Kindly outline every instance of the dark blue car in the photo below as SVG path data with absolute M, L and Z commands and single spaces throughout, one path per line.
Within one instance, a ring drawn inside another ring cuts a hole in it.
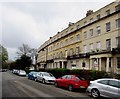
M 39 72 L 38 72 L 33 71 L 28 74 L 28 79 L 35 80 L 36 77 Z

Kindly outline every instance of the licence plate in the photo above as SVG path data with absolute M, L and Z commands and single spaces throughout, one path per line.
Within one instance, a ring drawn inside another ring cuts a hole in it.
M 84 86 L 80 86 L 80 88 L 86 88 Z

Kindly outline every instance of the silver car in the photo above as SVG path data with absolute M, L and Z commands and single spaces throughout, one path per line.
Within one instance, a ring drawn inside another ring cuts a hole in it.
M 117 99 L 115 98 L 120 99 L 120 80 L 116 79 L 108 78 L 103 78 L 105 79 L 100 79 L 92 81 L 90 81 L 90 85 L 88 86 L 87 91 L 93 98 L 97 98 L 101 96 L 106 97 L 114 98 Z
M 26 72 L 23 70 L 19 70 L 18 75 L 21 76 L 26 76 Z
M 56 78 L 50 73 L 46 72 L 40 72 L 37 74 L 37 78 L 36 76 L 35 81 L 39 81 L 43 83 L 43 84 L 46 83 L 54 84 Z

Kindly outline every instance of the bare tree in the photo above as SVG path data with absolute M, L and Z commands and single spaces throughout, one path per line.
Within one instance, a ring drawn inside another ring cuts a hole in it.
M 18 48 L 17 55 L 18 59 L 19 58 L 23 55 L 29 56 L 30 58 L 31 54 L 31 49 L 27 44 L 23 44 L 22 46 Z
M 23 44 L 22 46 L 18 48 L 17 54 L 17 58 L 19 58 L 24 55 L 31 57 L 32 63 L 34 66 L 36 63 L 36 59 L 37 53 L 37 49 L 31 48 L 26 44 Z

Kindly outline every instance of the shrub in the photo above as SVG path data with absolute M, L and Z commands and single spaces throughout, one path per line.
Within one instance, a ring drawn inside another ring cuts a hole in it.
M 101 78 L 107 78 L 112 76 L 108 75 L 109 74 L 104 71 L 89 70 L 77 69 L 70 70 L 70 69 L 61 68 L 57 68 L 55 69 L 41 69 L 38 71 L 44 71 L 48 72 L 52 74 L 57 78 L 59 78 L 65 75 L 73 74 L 78 75 L 81 77 L 85 78 L 88 82 L 92 80 L 95 80 Z M 118 77 L 120 80 L 120 75 L 115 75 L 117 79 Z M 30 71 L 31 70 L 26 71 L 29 73 Z
M 57 78 L 61 77 L 61 76 L 70 74 L 70 70 L 68 69 L 60 68 L 56 68 L 58 69 L 45 69 L 46 72 L 50 72 L 52 74 Z

